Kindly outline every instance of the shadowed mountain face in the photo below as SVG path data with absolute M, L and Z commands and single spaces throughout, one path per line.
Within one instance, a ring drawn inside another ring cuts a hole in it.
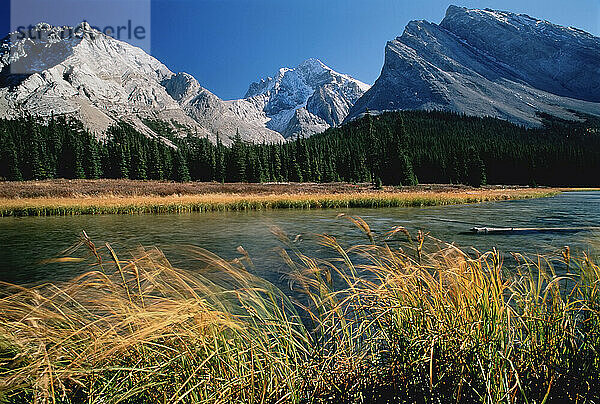
M 380 76 L 374 85 L 351 109 L 347 121 L 364 114 L 366 110 L 377 111 L 405 109 L 443 109 L 472 115 L 497 117 L 528 126 L 540 125 L 538 113 L 543 112 L 567 119 L 577 119 L 573 111 L 600 115 L 600 39 L 577 29 L 563 27 L 522 15 L 490 10 L 471 10 L 450 5 L 443 20 L 439 25 L 423 21 L 413 21 L 408 24 L 402 36 L 388 43 L 385 52 L 385 62 Z

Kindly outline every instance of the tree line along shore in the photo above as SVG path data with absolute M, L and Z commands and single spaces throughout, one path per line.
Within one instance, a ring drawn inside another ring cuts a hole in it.
M 577 122 L 569 122 L 546 116 L 542 117 L 543 128 L 527 128 L 497 119 L 469 117 L 452 113 L 435 111 L 403 111 L 365 117 L 309 138 L 300 138 L 281 144 L 252 144 L 242 141 L 240 135 L 228 140 L 217 137 L 216 144 L 193 133 L 176 136 L 173 124 L 148 119 L 144 123 L 162 138 L 149 138 L 123 122 L 110 128 L 102 139 L 87 131 L 80 122 L 56 117 L 43 122 L 30 118 L 0 121 L 0 180 L 83 179 L 111 178 L 121 179 L 217 182 L 307 182 L 322 183 L 339 182 L 410 186 L 420 183 L 468 184 L 475 187 L 488 184 L 563 186 L 598 186 L 600 181 L 596 174 L 600 169 L 600 119 L 584 116 Z M 178 128 L 180 134 L 186 128 Z

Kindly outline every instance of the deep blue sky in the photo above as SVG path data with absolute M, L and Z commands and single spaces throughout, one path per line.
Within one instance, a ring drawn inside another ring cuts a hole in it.
M 242 97 L 251 82 L 274 73 L 279 67 L 294 66 L 309 57 L 319 58 L 330 67 L 371 84 L 378 77 L 383 61 L 383 52 L 386 41 L 401 35 L 407 22 L 414 19 L 423 19 L 438 23 L 442 19 L 449 3 L 478 9 L 486 7 L 523 13 L 563 25 L 574 26 L 600 36 L 600 0 L 444 0 L 423 0 L 419 1 L 391 0 L 152 0 L 152 24 L 151 28 L 152 54 L 174 71 L 185 71 L 194 75 L 204 86 L 225 99 Z M 3 27 L 8 27 L 8 12 L 3 12 L 0 18 Z M 0 4 L 7 4 L 7 0 L 0 0 Z

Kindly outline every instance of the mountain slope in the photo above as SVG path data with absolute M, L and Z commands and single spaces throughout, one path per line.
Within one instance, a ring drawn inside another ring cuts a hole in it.
M 238 132 L 243 139 L 258 143 L 283 141 L 282 135 L 267 128 L 260 121 L 260 117 L 244 114 L 243 107 L 235 108 L 236 104 L 224 101 L 200 85 L 194 77 L 186 73 L 179 73 L 161 82 L 171 97 L 178 102 L 185 113 L 203 127 L 227 142 L 228 138 L 233 138 Z
M 600 115 L 600 39 L 577 29 L 562 27 L 524 15 L 488 10 L 471 10 L 450 5 L 443 21 L 439 25 L 423 21 L 413 21 L 408 24 L 402 36 L 386 44 L 385 62 L 380 76 L 371 89 L 351 108 L 347 120 L 355 119 L 367 110 L 377 111 L 407 109 L 439 109 L 480 116 L 491 116 L 534 127 L 541 123 L 538 113 L 543 112 L 567 119 L 578 119 L 574 111 Z
M 40 22 L 35 28 L 35 39 L 24 38 L 14 41 L 5 39 L 0 50 L 0 117 L 12 118 L 25 115 L 44 117 L 63 115 L 74 116 L 90 129 L 100 135 L 115 122 L 125 120 L 147 135 L 156 136 L 143 122 L 148 119 L 170 122 L 174 130 L 182 135 L 189 133 L 213 139 L 218 135 L 225 144 L 239 132 L 243 140 L 255 142 L 279 142 L 301 134 L 308 136 L 339 124 L 344 120 L 353 104 L 362 96 L 369 86 L 348 76 L 336 72 L 315 59 L 310 59 L 293 69 L 280 69 L 276 76 L 251 85 L 245 99 L 224 101 L 200 85 L 194 77 L 185 73 L 174 74 L 164 65 L 140 49 L 95 31 L 86 22 L 75 28 L 51 26 Z
M 162 80 L 173 75 L 164 65 L 140 49 L 113 39 L 92 29 L 87 23 L 82 23 L 74 36 L 69 36 L 67 27 L 53 27 L 47 24 L 37 24 L 36 29 L 40 34 L 40 40 L 24 39 L 11 44 L 7 39 L 3 44 L 0 59 L 1 68 L 0 79 L 0 116 L 9 118 L 25 114 L 40 117 L 48 117 L 54 115 L 69 115 L 77 117 L 89 128 L 100 134 L 118 120 L 127 120 L 144 133 L 151 134 L 151 130 L 141 123 L 140 118 L 151 118 L 169 121 L 173 120 L 207 135 L 205 131 L 186 115 L 160 84 Z M 12 74 L 18 72 L 27 74 Z
M 0 117 L 11 118 L 26 115 L 41 117 L 64 115 L 72 116 L 82 121 L 84 125 L 101 136 L 109 126 L 121 120 L 129 122 L 140 131 L 150 136 L 157 135 L 143 123 L 143 119 L 154 119 L 172 123 L 173 129 L 183 135 L 191 133 L 214 140 L 217 133 L 221 131 L 223 143 L 229 143 L 229 137 L 235 135 L 238 128 L 244 140 L 273 142 L 284 140 L 280 134 L 263 128 L 250 130 L 234 115 L 221 113 L 227 108 L 223 101 L 199 85 L 193 77 L 185 74 L 175 74 L 157 60 L 140 49 L 94 30 L 85 22 L 74 29 L 67 27 L 54 27 L 40 22 L 36 27 L 37 39 L 5 40 L 0 51 Z M 194 107 L 208 109 L 211 113 L 203 116 L 194 113 Z

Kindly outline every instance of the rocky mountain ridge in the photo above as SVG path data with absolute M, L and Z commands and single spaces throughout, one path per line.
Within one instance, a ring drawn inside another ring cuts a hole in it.
M 352 105 L 370 86 L 334 71 L 316 59 L 310 59 L 293 69 L 281 68 L 276 76 L 251 85 L 245 99 L 224 101 L 205 88 L 192 76 L 186 73 L 174 73 L 163 64 L 140 49 L 94 30 L 85 22 L 76 27 L 54 27 L 40 22 L 34 29 L 32 38 L 17 38 L 9 35 L 3 42 L 0 49 L 0 117 L 7 118 L 30 116 L 45 118 L 62 115 L 72 116 L 82 121 L 84 125 L 101 136 L 108 127 L 121 120 L 128 122 L 148 136 L 157 136 L 144 122 L 148 119 L 169 122 L 181 136 L 189 133 L 215 140 L 218 135 L 225 144 L 238 133 L 246 141 L 262 143 L 280 142 L 300 134 L 309 136 L 342 122 Z
M 578 119 L 577 112 L 600 116 L 600 39 L 578 29 L 560 26 L 524 15 L 487 9 L 481 10 L 450 6 L 440 25 L 424 21 L 410 21 L 401 37 L 387 43 L 385 51 L 385 60 L 381 75 L 369 91 L 353 106 L 346 120 L 352 120 L 364 114 L 366 110 L 379 111 L 407 109 L 446 110 L 478 116 L 492 116 L 528 126 L 541 125 L 540 112 L 566 119 Z

